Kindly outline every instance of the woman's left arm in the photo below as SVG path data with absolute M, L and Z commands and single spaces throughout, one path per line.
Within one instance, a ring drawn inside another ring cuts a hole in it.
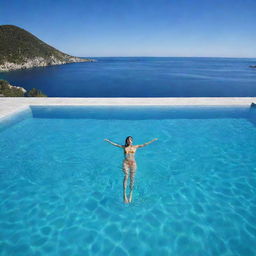
M 157 140 L 159 139 L 157 138 L 154 139 L 150 141 L 140 145 L 137 145 L 134 147 L 139 148 L 144 147 L 148 145 Z

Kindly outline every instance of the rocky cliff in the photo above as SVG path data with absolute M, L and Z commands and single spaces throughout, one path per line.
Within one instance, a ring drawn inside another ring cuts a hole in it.
M 77 57 L 71 56 L 60 51 L 45 43 L 27 31 L 16 26 L 10 25 L 2 25 L 0 28 L 0 71 L 8 71 L 12 70 L 29 68 L 52 65 L 57 65 L 69 63 L 80 62 L 91 62 L 95 60 L 91 59 L 84 59 Z

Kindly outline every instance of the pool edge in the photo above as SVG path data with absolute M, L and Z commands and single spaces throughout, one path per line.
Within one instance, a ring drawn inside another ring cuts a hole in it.
M 31 117 L 32 117 L 32 112 L 30 106 L 26 105 L 28 106 L 23 106 L 19 108 L 14 109 L 13 111 L 9 111 L 5 116 L 1 116 L 0 119 L 0 131 L 2 131 L 9 127 L 22 121 Z
M 17 114 L 23 110 L 28 109 L 32 106 L 165 106 L 163 105 L 170 106 L 247 106 L 249 107 L 253 102 L 256 103 L 256 97 L 222 97 L 218 98 L 206 97 L 176 98 L 109 98 L 37 98 L 15 97 L 4 97 L 0 99 L 0 122 L 9 116 Z

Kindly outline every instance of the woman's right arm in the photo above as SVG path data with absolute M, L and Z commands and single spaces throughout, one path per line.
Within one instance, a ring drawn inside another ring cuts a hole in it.
M 120 145 L 109 140 L 107 139 L 105 139 L 103 140 L 117 147 L 123 148 L 125 146 Z

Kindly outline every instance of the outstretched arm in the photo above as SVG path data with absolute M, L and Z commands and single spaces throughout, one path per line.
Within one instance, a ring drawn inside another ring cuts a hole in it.
M 107 139 L 104 139 L 104 141 L 108 142 L 113 145 L 118 147 L 123 148 L 123 146 L 115 143 Z
M 134 147 L 139 148 L 144 147 L 148 145 L 157 140 L 159 139 L 157 138 L 154 139 L 150 141 L 140 145 L 137 145 Z

